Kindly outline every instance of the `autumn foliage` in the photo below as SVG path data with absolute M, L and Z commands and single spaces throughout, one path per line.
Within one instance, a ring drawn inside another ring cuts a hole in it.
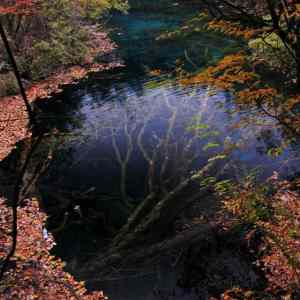
M 294 134 L 299 134 L 300 130 L 300 118 L 296 108 L 300 102 L 300 98 L 297 92 L 286 90 L 284 85 L 280 85 L 265 79 L 265 75 L 258 70 L 265 64 L 244 52 L 241 52 L 226 56 L 222 59 L 214 66 L 209 67 L 196 75 L 181 80 L 182 84 L 188 85 L 193 84 L 210 85 L 222 90 L 230 91 L 234 97 L 236 105 L 236 109 L 249 109 L 256 107 L 265 115 L 272 118 L 279 123 L 283 125 Z
M 50 251 L 54 244 L 53 236 L 45 230 L 46 215 L 39 210 L 39 206 L 36 199 L 24 201 L 22 207 L 18 208 L 18 229 L 19 233 L 16 253 L 10 263 L 9 268 L 4 275 L 4 279 L 0 284 L 0 299 L 42 299 L 46 300 L 59 299 L 63 300 L 68 299 L 84 299 L 89 300 L 96 299 L 100 300 L 105 298 L 102 292 L 87 293 L 83 282 L 78 282 L 69 274 L 63 270 L 64 265 L 61 260 L 51 256 Z M 2 198 L 0 201 L 0 257 L 5 257 L 9 251 L 11 243 L 10 230 L 10 225 L 12 221 L 11 211 Z
M 213 66 L 207 68 L 196 74 L 181 80 L 182 84 L 212 86 L 217 89 L 229 91 L 232 95 L 236 110 L 241 109 L 246 112 L 255 109 L 255 113 L 262 112 L 265 116 L 273 118 L 294 137 L 299 136 L 300 126 L 299 107 L 300 103 L 299 86 L 299 64 L 300 60 L 299 25 L 300 6 L 298 1 L 250 1 L 231 1 L 205 1 L 207 10 L 205 30 L 213 30 L 241 40 L 241 51 L 230 55 L 226 56 Z M 277 172 L 262 185 L 250 182 L 246 182 L 233 188 L 232 193 L 223 200 L 226 211 L 230 212 L 231 220 L 251 228 L 246 238 L 249 244 L 249 250 L 256 258 L 255 264 L 267 282 L 263 289 L 254 291 L 242 289 L 238 287 L 224 292 L 221 299 L 298 299 L 300 288 L 300 266 L 299 261 L 300 245 L 299 241 L 300 223 L 300 200 L 299 179 L 295 178 L 290 182 L 279 180 Z M 260 241 L 255 240 L 255 235 L 260 235 Z
M 85 45 L 88 49 L 85 53 L 84 59 L 80 65 L 75 65 L 69 64 L 63 68 L 52 68 L 50 63 L 47 58 L 49 53 L 43 54 L 43 58 L 36 52 L 34 54 L 33 41 L 39 42 L 46 35 L 34 27 L 29 31 L 23 31 L 38 20 L 45 22 L 45 29 L 49 26 L 39 9 L 42 1 L 27 1 L 7 1 L 1 2 L 0 9 L 0 14 L 2 14 L 6 31 L 10 39 L 10 43 L 16 57 L 20 71 L 24 76 L 24 66 L 21 61 L 30 61 L 29 56 L 40 62 L 38 69 L 34 68 L 35 64 L 32 60 L 29 68 L 42 72 L 51 72 L 44 74 L 46 78 L 41 78 L 36 82 L 27 83 L 26 88 L 27 99 L 31 103 L 38 99 L 46 99 L 52 94 L 60 92 L 64 85 L 72 84 L 85 77 L 89 72 L 97 72 L 120 66 L 120 63 L 116 61 L 104 64 L 100 64 L 94 61 L 95 57 L 100 54 L 107 54 L 114 50 L 116 45 L 110 40 L 107 34 L 87 25 L 82 25 L 89 38 Z M 1 140 L 0 155 L 0 160 L 7 156 L 13 148 L 16 142 L 32 134 L 27 129 L 28 119 L 22 99 L 19 95 L 15 96 L 2 97 L 0 104 L 0 136 Z M 19 91 L 14 82 L 14 75 L 9 72 L 0 70 L 0 97 L 8 93 L 14 94 Z M 47 71 L 43 67 L 42 60 L 46 58 Z M 55 14 L 58 13 L 58 9 L 53 9 Z M 66 53 L 67 58 L 73 55 Z M 58 55 L 55 58 L 60 64 Z M 17 49 L 15 43 L 19 43 Z M 4 78 L 2 85 L 1 78 Z M 12 36 L 12 31 L 16 34 Z M 0 54 L 0 61 L 1 59 L 1 47 Z M 8 20 L 12 20 L 11 24 Z
M 19 15 L 25 15 L 32 14 L 37 7 L 37 1 L 35 0 L 16 0 L 12 1 L 8 0 L 3 0 L 0 6 L 0 15 L 12 15 L 10 14 Z
M 23 79 L 30 82 L 44 79 L 56 72 L 74 65 L 81 65 L 94 62 L 95 57 L 107 53 L 106 49 L 111 49 L 112 45 L 108 39 L 104 38 L 98 22 L 104 12 L 111 8 L 122 9 L 126 8 L 126 1 L 112 0 L 96 0 L 92 1 L 76 0 L 56 0 L 52 1 L 30 0 L 6 0 L 1 2 L 0 7 L 0 20 L 4 29 L 17 62 L 20 73 Z M 7 56 L 3 48 L 0 48 L 0 87 L 1 81 L 5 81 L 8 88 L 3 88 L 0 92 L 0 96 L 4 96 L 17 93 L 18 91 L 10 80 L 1 74 L 8 74 L 11 70 Z
M 267 281 L 264 292 L 269 295 L 271 299 L 285 295 L 285 297 L 299 296 L 300 286 L 300 272 L 299 259 L 300 247 L 299 236 L 300 228 L 299 179 L 292 182 L 284 181 L 280 181 L 276 172 L 264 185 L 258 186 L 248 181 L 241 186 L 235 188 L 231 195 L 224 200 L 224 206 L 240 222 L 255 225 L 248 235 L 249 241 L 255 232 L 262 232 L 262 240 L 259 245 L 254 251 L 257 259 L 256 264 L 262 271 Z

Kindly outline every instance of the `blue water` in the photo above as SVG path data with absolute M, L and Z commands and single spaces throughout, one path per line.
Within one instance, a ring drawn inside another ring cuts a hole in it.
M 108 25 L 115 29 L 110 36 L 120 46 L 115 55 L 124 62 L 125 67 L 105 73 L 95 74 L 75 87 L 67 88 L 49 102 L 39 104 L 42 110 L 57 117 L 49 120 L 49 128 L 56 128 L 66 134 L 60 140 L 48 170 L 38 183 L 49 213 L 56 204 L 45 188 L 51 186 L 55 191 L 84 192 L 90 189 L 94 197 L 89 204 L 82 204 L 105 215 L 105 222 L 117 230 L 125 223 L 131 209 L 154 189 L 164 193 L 170 192 L 183 180 L 207 164 L 208 160 L 222 153 L 227 155 L 209 175 L 239 183 L 254 170 L 261 181 L 276 171 L 285 178 L 300 171 L 297 147 L 288 143 L 283 130 L 274 120 L 267 118 L 254 109 L 252 113 L 237 110 L 231 95 L 225 91 L 217 91 L 212 87 L 182 86 L 176 78 L 174 70 L 179 63 L 188 72 L 196 72 L 224 56 L 224 50 L 234 46 L 234 42 L 218 36 L 200 33 L 170 41 L 158 41 L 157 37 L 162 33 L 174 30 L 195 13 L 193 9 L 182 8 L 177 15 L 167 8 L 163 11 L 130 11 L 128 15 L 115 15 Z M 163 289 L 174 288 L 176 274 L 159 266 L 159 271 L 153 269 L 138 278 L 134 274 L 102 280 L 99 285 L 112 300 L 122 300 L 159 299 L 152 292 L 158 287 Z M 56 235 L 58 245 L 55 252 L 67 261 L 69 270 L 77 271 L 76 261 L 87 252 L 97 252 L 104 242 L 103 222 L 81 225 L 75 222 L 78 217 L 74 213 L 72 223 L 65 231 Z M 283 149 L 281 154 L 275 157 L 270 155 L 271 150 L 279 147 Z M 54 223 L 61 221 L 65 211 L 51 217 Z M 199 181 L 189 188 L 192 194 L 199 186 Z M 183 295 L 175 299 L 193 299 L 194 295 Z M 150 172 L 150 162 L 154 164 L 154 172 Z M 156 76 L 152 71 L 158 69 L 161 74 Z

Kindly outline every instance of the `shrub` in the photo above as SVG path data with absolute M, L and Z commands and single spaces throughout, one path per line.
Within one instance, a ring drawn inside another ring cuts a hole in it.
M 14 75 L 13 72 L 7 72 L 9 73 L 0 74 L 0 97 L 8 95 L 12 95 L 17 93 L 18 91 L 18 85 Z

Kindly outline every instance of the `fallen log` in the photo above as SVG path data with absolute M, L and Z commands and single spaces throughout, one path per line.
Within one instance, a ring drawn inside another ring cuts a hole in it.
M 149 232 L 157 232 L 157 228 L 162 233 L 162 229 L 166 229 L 172 222 L 182 211 L 186 206 L 192 203 L 201 197 L 207 195 L 208 187 L 205 187 L 201 189 L 194 195 L 187 199 L 178 199 L 178 197 L 185 188 L 189 188 L 190 184 L 195 181 L 205 177 L 206 173 L 214 166 L 216 162 L 212 161 L 205 166 L 195 174 L 183 180 L 180 184 L 161 199 L 157 201 L 155 201 L 156 194 L 150 194 L 137 208 L 120 231 L 120 232 L 111 243 L 111 248 L 120 251 L 123 249 L 129 249 L 148 240 L 149 243 Z
M 127 223 L 123 226 L 117 235 L 114 239 L 112 245 L 113 247 L 117 247 L 122 241 L 127 234 L 134 228 L 151 209 L 155 203 L 155 198 L 156 194 L 152 193 L 151 194 L 147 196 L 145 200 L 140 203 L 142 204 L 139 205 L 128 219 Z
M 128 232 L 124 232 L 121 240 L 117 244 L 113 243 L 112 245 L 117 245 L 118 249 L 130 248 L 137 244 L 141 244 L 142 243 L 150 238 L 149 233 L 151 232 L 155 233 L 158 232 L 162 233 L 168 229 L 170 225 L 173 221 L 182 211 L 186 206 L 194 202 L 202 196 L 206 195 L 207 190 L 206 188 L 199 191 L 199 192 L 187 199 L 182 199 L 178 201 L 178 195 L 177 191 L 169 194 L 154 207 L 148 215 L 144 216 L 144 220 L 138 224 L 131 231 L 129 227 Z M 181 187 L 177 190 L 181 192 Z
M 110 273 L 115 271 L 115 268 L 121 269 L 133 264 L 136 264 L 141 262 L 145 263 L 157 256 L 168 253 L 170 251 L 176 251 L 183 247 L 186 248 L 194 244 L 202 242 L 214 241 L 216 236 L 217 228 L 211 224 L 198 225 L 198 226 L 191 230 L 184 231 L 172 238 L 152 245 L 138 248 L 134 248 L 123 250 L 112 248 L 97 259 L 90 262 L 82 268 L 85 269 L 79 274 L 88 281 L 90 280 L 94 281 L 103 280 L 103 276 L 106 276 Z

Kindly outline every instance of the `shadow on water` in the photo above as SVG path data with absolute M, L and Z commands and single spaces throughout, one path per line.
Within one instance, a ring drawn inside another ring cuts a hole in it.
M 220 58 L 224 47 L 232 45 L 231 41 L 201 33 L 182 40 L 169 42 L 154 40 L 161 32 L 175 30 L 185 19 L 193 15 L 192 9 L 172 10 L 168 7 L 163 10 L 148 12 L 137 8 L 126 15 L 114 15 L 109 25 L 116 28 L 111 37 L 120 45 L 117 55 L 121 56 L 127 67 L 105 73 L 95 74 L 75 87 L 69 87 L 49 101 L 38 103 L 37 108 L 47 121 L 45 125 L 46 134 L 25 177 L 31 178 L 37 170 L 43 170 L 34 185 L 34 190 L 43 200 L 43 206 L 49 215 L 48 229 L 54 233 L 57 244 L 54 252 L 67 262 L 67 269 L 85 280 L 91 288 L 102 288 L 111 299 L 137 300 L 142 299 L 205 299 L 207 292 L 215 288 L 206 276 L 211 273 L 219 274 L 226 288 L 230 281 L 238 284 L 255 285 L 256 276 L 246 263 L 247 258 L 240 257 L 232 246 L 224 241 L 222 250 L 216 251 L 209 240 L 204 243 L 206 250 L 192 245 L 193 257 L 202 257 L 204 252 L 212 254 L 201 259 L 202 264 L 188 259 L 179 262 L 180 252 L 187 249 L 188 242 L 173 253 L 169 249 L 158 253 L 153 261 L 143 258 L 147 265 L 135 262 L 126 266 L 119 260 L 114 251 L 131 255 L 140 248 L 167 240 L 176 232 L 176 224 L 188 223 L 193 218 L 212 220 L 220 205 L 207 189 L 204 194 L 201 189 L 208 180 L 227 180 L 239 182 L 254 169 L 260 181 L 277 171 L 283 176 L 290 176 L 299 171 L 297 146 L 289 144 L 275 157 L 270 155 L 274 149 L 281 148 L 286 142 L 284 133 L 274 120 L 263 117 L 256 110 L 254 119 L 252 113 L 236 111 L 233 99 L 228 93 L 216 91 L 211 87 L 189 87 L 180 85 L 173 76 L 172 71 L 180 59 L 191 72 L 196 67 L 186 60 L 187 52 L 202 67 Z M 199 280 L 207 289 L 193 291 L 191 282 L 185 278 L 197 277 L 193 275 L 179 277 L 187 271 L 207 274 Z M 226 274 L 235 273 L 229 279 L 223 278 L 214 261 L 229 268 Z M 102 262 L 105 270 L 89 267 L 103 260 L 103 253 L 115 263 Z M 95 274 L 94 278 L 84 276 L 84 268 L 91 268 Z M 147 73 L 154 69 L 160 69 L 161 76 L 152 76 Z M 135 207 L 140 207 L 140 217 L 133 212 Z M 156 219 L 155 209 L 162 215 Z M 241 273 L 232 272 L 230 265 Z M 109 250 L 111 240 L 113 250 Z M 43 168 L 42 160 L 47 161 Z M 126 221 L 131 225 L 126 228 Z

